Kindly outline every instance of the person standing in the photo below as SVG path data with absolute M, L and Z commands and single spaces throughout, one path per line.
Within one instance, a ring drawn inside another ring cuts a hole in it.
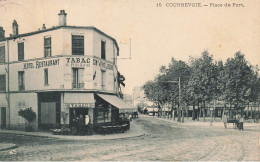
M 82 114 L 81 114 L 78 121 L 78 125 L 79 135 L 84 135 L 84 132 L 85 128 L 84 130 L 85 124 L 85 122 Z
M 243 130 L 243 126 L 244 118 L 246 116 L 241 116 L 239 119 L 239 129 L 240 131 Z
M 89 115 L 85 115 L 85 125 L 87 134 L 91 134 L 90 133 L 89 127 L 90 119 Z
M 238 128 L 239 126 L 238 127 L 239 121 L 239 114 L 237 113 L 235 117 L 236 123 L 235 124 L 235 128 L 238 129 L 240 128 Z
M 227 127 L 227 119 L 226 112 L 223 117 L 224 128 L 226 129 Z
M 71 133 L 72 135 L 76 135 L 78 133 L 77 129 L 78 125 L 77 120 L 75 113 L 74 111 L 71 117 L 71 123 L 72 121 L 71 126 Z

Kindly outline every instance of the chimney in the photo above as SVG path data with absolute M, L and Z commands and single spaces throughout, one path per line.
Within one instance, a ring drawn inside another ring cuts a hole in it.
M 4 31 L 3 27 L 0 26 L 0 39 L 5 38 L 5 29 Z
M 60 10 L 60 13 L 58 14 L 59 18 L 59 26 L 66 26 L 66 17 L 67 13 L 66 15 L 65 10 Z
M 18 25 L 15 19 L 12 24 L 13 36 L 20 34 L 18 32 Z
M 45 24 L 43 24 L 42 29 L 43 30 L 47 29 L 46 28 Z

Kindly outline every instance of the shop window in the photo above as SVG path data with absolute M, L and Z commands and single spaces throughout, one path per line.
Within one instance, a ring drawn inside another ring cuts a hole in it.
M 0 63 L 4 63 L 5 61 L 5 46 L 0 46 Z
M 218 110 L 218 116 L 221 116 L 221 110 Z
M 106 72 L 102 70 L 101 71 L 101 85 L 102 89 L 105 89 L 106 77 Z
M 40 123 L 43 124 L 56 124 L 56 102 L 42 102 L 40 106 L 41 106 L 40 119 L 41 119 Z
M 101 41 L 101 57 L 102 59 L 106 59 L 106 42 L 105 41 Z
M 111 117 L 112 113 L 111 112 L 111 108 L 104 108 L 106 107 L 97 109 L 98 113 L 97 114 L 97 123 L 100 124 L 108 122 L 111 122 Z
M 48 85 L 48 69 L 46 69 L 48 68 L 44 69 L 44 85 Z
M 80 68 L 74 68 L 72 69 L 73 73 L 73 80 L 72 87 L 75 88 L 84 88 L 84 78 L 83 80 L 84 76 L 84 69 Z
M 24 79 L 24 71 L 18 71 L 18 87 L 19 91 L 21 91 L 25 90 Z
M 24 42 L 20 42 L 22 43 L 18 43 L 18 61 L 20 61 L 24 60 Z
M 0 75 L 0 91 L 6 91 L 6 79 L 5 75 Z
M 51 55 L 51 37 L 45 37 L 44 40 L 44 57 L 50 57 Z
M 72 55 L 84 55 L 84 36 L 78 35 L 72 35 Z

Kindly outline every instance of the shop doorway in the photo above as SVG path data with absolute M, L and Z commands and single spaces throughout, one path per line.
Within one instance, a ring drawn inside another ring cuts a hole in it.
M 79 119 L 79 118 L 81 114 L 84 118 L 86 114 L 87 115 L 90 115 L 88 113 L 88 109 L 86 108 L 70 108 L 69 113 L 69 119 L 70 119 L 69 123 L 70 127 L 73 121 L 73 119 Z
M 1 107 L 1 129 L 5 129 L 6 127 L 6 108 L 5 107 Z

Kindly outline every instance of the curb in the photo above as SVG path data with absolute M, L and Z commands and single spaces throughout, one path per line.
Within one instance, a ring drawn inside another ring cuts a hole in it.
M 106 140 L 111 140 L 124 139 L 129 138 L 140 137 L 145 135 L 145 131 L 141 130 L 139 126 L 135 125 L 136 129 L 135 129 L 137 133 L 133 133 L 128 135 L 123 135 L 122 133 L 121 137 L 116 137 L 117 134 L 115 134 L 114 138 L 113 136 L 109 137 L 110 136 L 99 136 L 96 138 L 92 136 L 88 136 L 91 137 L 89 139 L 87 135 L 84 139 L 84 136 L 79 136 L 79 138 L 75 138 L 78 136 L 70 136 L 54 135 L 50 134 L 50 135 L 33 134 L 16 132 L 1 132 L 0 130 L 0 133 L 7 134 L 13 134 L 23 136 L 39 137 L 42 138 L 48 138 L 62 140 L 79 141 L 89 141 Z
M 16 148 L 19 146 L 15 144 L 12 146 L 11 146 L 4 148 L 0 149 L 0 151 L 4 151 Z

